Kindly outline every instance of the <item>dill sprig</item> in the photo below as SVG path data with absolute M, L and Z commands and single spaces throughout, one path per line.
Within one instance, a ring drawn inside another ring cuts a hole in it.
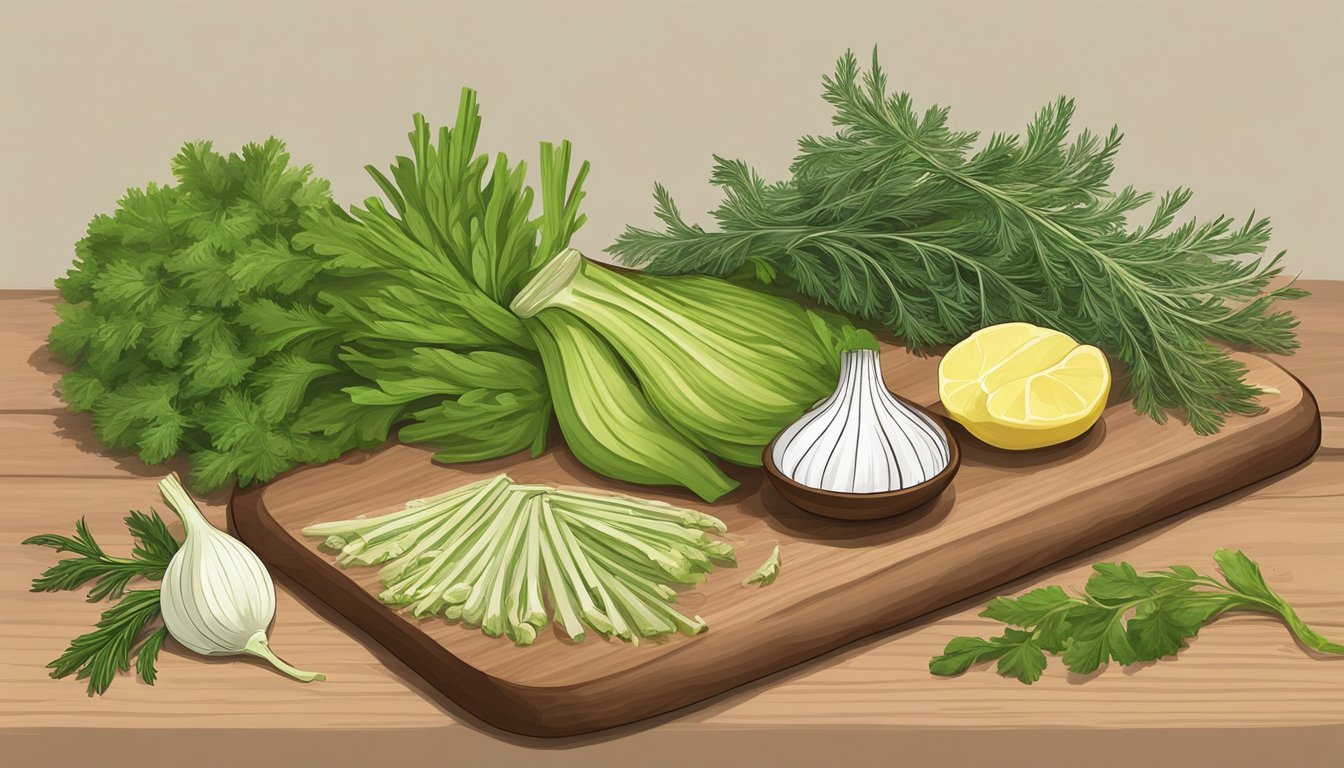
M 73 552 L 77 557 L 62 559 L 33 581 L 32 591 L 66 591 L 78 589 L 90 581 L 96 582 L 87 597 L 89 602 L 120 598 L 128 583 L 136 577 L 159 581 L 179 545 L 157 513 L 151 510 L 149 515 L 132 510 L 124 521 L 136 541 L 130 559 L 109 556 L 93 538 L 83 517 L 75 523 L 75 537 L 47 534 L 30 537 L 23 544 L 51 547 L 58 552 Z
M 686 222 L 665 187 L 655 185 L 656 214 L 666 227 L 661 232 L 629 227 L 608 250 L 628 263 L 662 274 L 700 273 L 775 281 L 824 305 L 884 325 L 916 350 L 957 342 L 980 328 L 1000 322 L 1025 321 L 1054 328 L 1102 348 L 1127 364 L 1135 409 L 1161 422 L 1169 411 L 1179 412 L 1200 435 L 1218 431 L 1227 414 L 1255 414 L 1257 389 L 1243 380 L 1247 369 L 1216 344 L 1254 347 L 1281 354 L 1296 349 L 1295 317 L 1274 303 L 1307 295 L 1291 284 L 1271 289 L 1268 283 L 1282 272 L 1281 253 L 1267 261 L 1260 258 L 1270 237 L 1269 220 L 1252 215 L 1240 224 L 1225 216 L 1173 225 L 1192 193 L 1179 187 L 1158 199 L 1149 222 L 1132 228 L 1126 217 L 1154 200 L 1150 193 L 1107 187 L 1122 134 L 1115 128 L 1103 137 L 1083 129 L 1069 141 L 1075 102 L 1062 97 L 1040 111 L 1023 136 L 995 133 L 974 153 L 980 134 L 948 128 L 949 108 L 934 106 L 919 114 L 907 92 L 891 94 L 875 53 L 866 72 L 849 51 L 824 81 L 824 97 L 834 108 L 835 135 L 803 137 L 788 180 L 768 184 L 744 162 L 716 157 L 711 181 L 725 196 L 713 213 L 718 232 Z
M 58 552 L 72 552 L 77 556 L 59 561 L 32 582 L 32 592 L 76 590 L 93 581 L 87 600 L 94 603 L 108 598 L 116 602 L 103 612 L 93 630 L 75 638 L 61 655 L 47 665 L 54 679 L 76 674 L 76 679 L 86 679 L 89 696 L 104 693 L 118 673 L 129 670 L 134 654 L 136 671 L 144 682 L 152 685 L 157 677 L 155 661 L 168 632 L 163 626 L 143 637 L 147 628 L 160 615 L 159 589 L 125 589 L 133 579 L 160 580 L 180 545 L 158 514 L 151 509 L 149 515 L 132 510 L 124 521 L 135 540 L 130 558 L 109 556 L 91 535 L 84 518 L 76 522 L 75 537 L 47 534 L 30 537 L 22 543 L 53 548 Z

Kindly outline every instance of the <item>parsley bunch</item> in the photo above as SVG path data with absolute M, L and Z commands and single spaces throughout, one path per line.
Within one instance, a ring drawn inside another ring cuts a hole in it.
M 53 548 L 56 552 L 72 552 L 76 557 L 60 560 L 32 582 L 32 592 L 74 591 L 93 581 L 87 600 L 92 603 L 107 600 L 117 601 L 102 614 L 93 631 L 75 638 L 59 657 L 47 665 L 54 679 L 76 674 L 77 679 L 86 679 L 89 696 L 105 693 L 118 672 L 129 671 L 133 654 L 136 672 L 143 681 L 152 685 L 157 677 L 155 662 L 168 633 L 164 626 L 147 632 L 148 627 L 159 615 L 159 589 L 126 590 L 133 579 L 160 580 L 180 545 L 157 513 L 152 510 L 148 515 L 132 510 L 124 520 L 135 541 L 130 558 L 109 556 L 95 541 L 83 519 L 77 522 L 74 537 L 46 534 L 28 538 L 22 543 Z
M 1267 263 L 1230 257 L 1261 254 L 1270 238 L 1269 221 L 1251 216 L 1240 225 L 1228 217 L 1174 224 L 1192 194 L 1179 188 L 1157 199 L 1149 222 L 1131 228 L 1126 217 L 1154 200 L 1150 193 L 1108 187 L 1121 136 L 1115 128 L 1102 137 L 1085 130 L 1069 139 L 1074 102 L 1063 97 L 1041 110 L 1023 136 L 996 133 L 974 152 L 980 134 L 950 129 L 947 107 L 932 106 L 920 114 L 908 93 L 891 93 L 875 55 L 866 73 L 848 52 L 824 81 L 824 97 L 834 108 L 835 135 L 803 137 L 788 180 L 767 184 L 745 162 L 717 158 L 710 182 L 723 190 L 725 199 L 713 213 L 718 232 L 687 222 L 663 186 L 655 186 L 656 214 L 666 227 L 661 232 L 629 227 L 609 249 L 627 263 L 658 273 L 754 277 L 795 291 L 831 308 L 883 324 L 915 349 L 958 342 L 983 326 L 1019 320 L 1056 329 L 1107 351 L 1128 365 L 1135 409 L 1161 422 L 1174 409 L 1201 435 L 1218 431 L 1228 414 L 1256 414 L 1258 390 L 1244 381 L 1246 368 L 1213 342 L 1287 352 L 1296 347 L 1294 315 L 1276 308 L 1275 301 L 1306 295 L 1294 287 L 1266 288 L 1282 270 L 1278 256 Z
M 299 461 L 325 461 L 358 444 L 374 444 L 385 438 L 387 423 L 373 424 L 332 406 L 332 398 L 359 379 L 342 369 L 337 358 L 338 325 L 289 345 L 258 346 L 248 326 L 269 314 L 310 316 L 326 262 L 311 250 L 293 244 L 305 215 L 331 205 L 327 182 L 311 176 L 311 167 L 293 167 L 282 143 L 273 138 L 226 157 L 214 151 L 209 142 L 187 143 L 171 164 L 178 184 L 129 190 L 113 214 L 96 216 L 76 248 L 77 264 L 57 284 L 63 303 L 56 305 L 60 320 L 50 334 L 50 347 L 72 368 L 61 380 L 59 390 L 73 411 L 91 413 L 96 434 L 107 447 L 135 449 L 143 460 L 154 465 L 185 451 L 190 457 L 196 486 L 214 488 L 236 477 L 244 483 L 269 478 Z M 320 429 L 344 419 L 340 431 Z
M 934 675 L 949 676 L 961 674 L 977 663 L 996 659 L 999 674 L 1030 684 L 1039 679 L 1047 664 L 1046 653 L 1059 654 L 1068 670 L 1086 676 L 1111 661 L 1124 665 L 1175 655 L 1205 625 L 1226 612 L 1236 610 L 1263 612 L 1280 617 L 1300 643 L 1322 653 L 1344 654 L 1344 646 L 1333 643 L 1306 625 L 1290 605 L 1267 585 L 1256 563 L 1239 550 L 1220 549 L 1213 556 L 1226 581 L 1198 574 L 1193 568 L 1177 565 L 1164 570 L 1140 573 L 1127 563 L 1097 563 L 1082 595 L 1072 596 L 1057 586 L 1035 589 L 1017 598 L 996 597 L 980 615 L 1009 625 L 999 637 L 958 637 L 948 643 L 942 655 L 933 658 L 928 667 Z

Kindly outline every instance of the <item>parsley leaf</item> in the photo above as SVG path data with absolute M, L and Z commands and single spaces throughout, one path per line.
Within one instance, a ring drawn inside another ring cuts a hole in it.
M 1245 595 L 1266 601 L 1277 602 L 1278 598 L 1265 582 L 1258 565 L 1239 550 L 1221 549 L 1214 553 L 1215 562 L 1231 587 Z
M 1076 673 L 1084 675 L 1090 674 L 1113 659 L 1122 664 L 1133 663 L 1137 658 L 1137 654 L 1131 644 L 1122 619 L 1124 611 L 1091 604 L 1077 608 L 1070 617 L 1062 658 L 1067 668 Z
M 943 654 L 930 662 L 930 671 L 936 675 L 948 676 L 961 674 L 975 664 L 997 659 L 997 672 L 1006 677 L 1015 677 L 1023 683 L 1030 684 L 1039 679 L 1047 664 L 1045 654 L 1032 632 L 1009 628 L 1000 636 L 988 639 L 969 637 L 956 638 L 949 643 Z
M 999 674 L 1030 684 L 1039 678 L 1046 665 L 1045 652 L 1059 654 L 1069 671 L 1087 676 L 1112 661 L 1124 665 L 1175 655 L 1208 623 L 1230 610 L 1257 611 L 1279 616 L 1301 643 L 1324 653 L 1344 654 L 1344 645 L 1333 643 L 1308 627 L 1288 604 L 1267 585 L 1257 564 L 1240 551 L 1220 549 L 1213 556 L 1226 581 L 1202 575 L 1188 566 L 1176 565 L 1164 570 L 1141 573 L 1127 563 L 1097 563 L 1081 597 L 1073 597 L 1057 586 L 1036 589 L 1016 598 L 996 597 L 980 615 L 1010 625 L 999 638 L 958 637 L 950 640 L 942 654 L 929 661 L 930 673 L 941 676 L 960 675 L 976 663 L 997 659 Z
M 932 674 L 943 676 L 952 676 L 962 674 L 975 664 L 999 658 L 1008 651 L 1008 646 L 978 637 L 956 637 L 949 642 L 941 655 L 933 658 L 930 662 L 929 669 Z
M 1228 597 L 1185 590 L 1165 597 L 1144 606 L 1144 610 L 1129 620 L 1126 629 L 1126 636 L 1135 650 L 1135 660 L 1150 661 L 1173 655 L 1186 647 L 1185 639 L 1194 637 L 1202 626 L 1214 616 L 1229 607 Z M 1128 662 L 1117 658 L 1122 665 Z
M 1063 648 L 1067 635 L 1064 631 L 1070 613 L 1080 602 L 1071 597 L 1060 587 L 1052 586 L 1031 591 L 1016 599 L 1001 597 L 995 598 L 979 616 L 1023 628 L 1034 628 L 1038 645 L 1047 651 L 1058 652 Z
M 1047 664 L 1046 657 L 1036 641 L 1032 632 L 1012 629 L 1006 629 L 1002 637 L 993 640 L 1008 649 L 999 659 L 996 669 L 1001 676 L 1014 677 L 1026 684 L 1030 684 L 1039 679 Z
M 1325 653 L 1344 654 L 1344 645 L 1331 642 L 1303 622 L 1292 607 L 1270 589 L 1264 580 L 1258 565 L 1239 550 L 1219 549 L 1213 557 L 1231 586 L 1246 597 L 1246 607 L 1276 613 L 1281 616 L 1297 639 L 1309 647 Z

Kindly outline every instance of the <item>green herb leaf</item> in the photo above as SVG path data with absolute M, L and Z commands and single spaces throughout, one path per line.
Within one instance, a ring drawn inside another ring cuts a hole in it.
M 145 577 L 156 580 L 161 577 L 161 569 L 165 569 L 180 547 L 180 543 L 172 535 L 163 519 L 152 508 L 148 515 L 132 510 L 124 520 L 129 531 L 136 540 L 131 557 L 160 569 L 158 575 L 151 574 Z
M 1239 606 L 1269 611 L 1278 614 L 1286 623 L 1296 638 L 1309 647 L 1325 653 L 1344 654 L 1344 645 L 1331 642 L 1305 624 L 1290 605 L 1272 590 L 1264 580 L 1258 565 L 1239 550 L 1221 549 L 1214 554 L 1214 559 L 1230 585 L 1245 597 Z
M 940 676 L 955 676 L 963 673 L 976 663 L 998 659 L 997 669 L 1000 675 L 1014 677 L 1029 685 L 1038 680 L 1047 663 L 1044 653 L 1031 632 L 1008 628 L 1003 635 L 988 640 L 974 637 L 958 637 L 949 642 L 943 653 L 930 661 L 929 668 L 932 674 Z
M 161 627 L 142 642 L 136 653 L 135 665 L 137 674 L 146 684 L 153 685 L 157 678 L 157 670 L 155 664 L 159 652 L 168 635 L 167 627 Z
M 1086 588 L 1087 594 L 1096 600 L 1104 602 L 1119 602 L 1132 601 L 1150 597 L 1161 582 L 1159 578 L 1140 576 L 1129 563 L 1099 563 L 1093 566 L 1094 573 L 1088 580 Z
M 1081 675 L 1089 675 L 1113 659 L 1121 664 L 1130 664 L 1139 658 L 1127 635 L 1123 617 L 1127 607 L 1113 608 L 1099 605 L 1090 600 L 1088 605 L 1077 607 L 1071 612 L 1069 624 L 1061 633 L 1065 635 L 1062 661 L 1069 670 Z
M 1213 559 L 1231 587 L 1245 595 L 1272 602 L 1279 602 L 1278 596 L 1273 592 L 1265 581 L 1257 564 L 1239 550 L 1219 549 L 1214 554 Z
M 1071 611 L 1083 603 L 1071 597 L 1060 587 L 1053 586 L 1034 590 L 1016 598 L 996 597 L 979 616 L 1024 628 L 1035 628 L 1038 645 L 1046 650 L 1057 653 L 1062 651 L 1069 635 L 1067 629 Z
M 76 590 L 90 581 L 95 582 L 88 596 L 89 603 L 108 598 L 119 601 L 105 611 L 93 631 L 75 638 L 64 653 L 48 665 L 56 679 L 76 672 L 79 679 L 88 678 L 88 695 L 104 693 L 119 671 L 128 671 L 133 647 L 146 625 L 159 615 L 159 589 L 126 591 L 127 585 L 135 578 L 159 580 L 180 545 L 154 510 L 147 514 L 132 510 L 124 520 L 135 541 L 130 559 L 108 556 L 92 537 L 83 518 L 76 523 L 76 534 L 73 538 L 50 534 L 31 537 L 22 543 L 50 547 L 59 552 L 73 552 L 79 556 L 60 561 L 33 582 L 32 591 Z M 166 634 L 166 629 L 161 629 L 143 642 L 136 655 L 137 673 L 149 684 L 155 680 L 154 660 Z
M 979 661 L 999 659 L 999 673 L 1029 683 L 1038 678 L 1046 663 L 1042 652 L 1059 653 L 1070 672 L 1088 676 L 1111 661 L 1121 664 L 1155 660 L 1178 653 L 1201 628 L 1228 610 L 1255 610 L 1280 616 L 1299 641 L 1320 652 L 1344 654 L 1344 645 L 1333 643 L 1309 628 L 1286 602 L 1269 588 L 1255 562 L 1239 551 L 1222 549 L 1213 556 L 1228 582 L 1201 575 L 1189 566 L 1177 565 L 1164 570 L 1141 573 L 1127 563 L 1097 563 L 1081 597 L 1071 597 L 1059 587 L 1038 588 L 1016 598 L 996 597 L 980 615 L 1021 629 L 1007 628 L 1003 636 L 989 640 L 962 637 L 951 640 L 943 654 L 930 661 L 930 672 L 939 675 L 958 675 Z
M 121 600 L 103 613 L 94 630 L 74 639 L 62 655 L 47 665 L 53 678 L 61 678 L 76 672 L 77 679 L 88 679 L 88 692 L 90 696 L 104 693 L 118 672 L 129 671 L 132 647 L 146 625 L 159 615 L 159 590 L 129 590 Z
M 256 372 L 253 379 L 255 385 L 259 387 L 258 405 L 262 416 L 273 421 L 280 421 L 298 410 L 308 399 L 308 392 L 313 383 L 325 376 L 339 372 L 336 367 L 327 363 L 308 359 L 292 353 L 283 353 L 275 356 L 273 362 Z
M 1143 661 L 1155 660 L 1175 654 L 1186 647 L 1185 640 L 1198 634 L 1200 628 L 1213 616 L 1228 606 L 1228 599 L 1219 600 L 1190 590 L 1175 594 L 1169 594 L 1147 606 L 1142 614 L 1134 616 L 1127 622 L 1126 635 L 1130 645 L 1134 648 L 1136 660 Z M 1117 657 L 1122 664 L 1127 662 Z
M 996 642 L 1002 641 L 1008 650 L 998 659 L 997 670 L 1000 675 L 1007 677 L 1014 677 L 1026 684 L 1030 684 L 1039 679 L 1047 664 L 1045 656 L 1035 639 L 1032 632 L 1012 629 L 1006 629 L 1002 638 L 995 638 Z
M 1019 627 L 1032 627 L 1047 619 L 1065 612 L 1078 603 L 1057 585 L 1033 590 L 1017 598 L 996 597 L 979 616 Z
M 318 275 L 326 265 L 324 259 L 318 257 L 310 251 L 296 250 L 282 237 L 270 238 L 258 238 L 247 243 L 240 249 L 234 260 L 227 268 L 229 278 L 241 291 L 252 291 L 263 290 L 284 296 L 289 296 L 298 293 Z
M 929 666 L 931 674 L 942 676 L 953 676 L 962 674 L 975 664 L 985 661 L 997 659 L 1009 651 L 1009 646 L 976 637 L 957 637 L 949 641 L 942 654 L 931 659 Z
M 50 547 L 59 552 L 72 552 L 78 556 L 59 561 L 33 581 L 31 590 L 36 592 L 77 590 L 91 581 L 95 582 L 88 596 L 89 603 L 109 598 L 115 599 L 121 596 L 130 582 L 136 578 L 156 580 L 161 577 L 178 545 L 156 513 L 151 510 L 150 516 L 134 511 L 126 518 L 126 524 L 137 541 L 130 559 L 108 556 L 92 537 L 83 518 L 76 523 L 76 532 L 73 538 L 48 533 L 23 540 L 24 544 Z

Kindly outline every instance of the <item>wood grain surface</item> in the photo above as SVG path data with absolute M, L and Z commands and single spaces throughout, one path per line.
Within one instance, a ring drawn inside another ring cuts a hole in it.
M 0 292 L 0 430 L 29 429 L 34 451 L 11 451 L 0 466 L 0 490 L 10 507 L 0 519 L 0 741 L 5 756 L 24 766 L 179 765 L 186 750 L 197 765 L 233 765 L 241 758 L 258 765 L 343 765 L 380 759 L 454 761 L 468 765 L 520 760 L 547 765 L 823 764 L 890 765 L 894 755 L 909 765 L 1039 765 L 1044 756 L 1073 754 L 1093 765 L 1206 765 L 1328 764 L 1344 740 L 1344 664 L 1306 654 L 1272 619 L 1232 615 L 1208 627 L 1179 658 L 1075 679 L 1055 663 L 1029 688 L 980 667 L 954 680 L 929 677 L 926 663 L 952 636 L 992 631 L 993 623 L 975 616 L 990 597 L 1052 584 L 1080 587 L 1093 561 L 1124 559 L 1142 568 L 1184 563 L 1207 569 L 1216 546 L 1239 546 L 1261 563 L 1271 584 L 1318 630 L 1338 641 L 1344 631 L 1344 335 L 1344 283 L 1307 281 L 1313 296 L 1296 304 L 1304 347 L 1293 357 L 1276 358 L 1314 391 L 1323 414 L 1323 445 L 1310 463 L 1041 570 L 1004 586 L 718 697 L 707 705 L 659 717 L 655 727 L 626 727 L 574 739 L 534 741 L 480 725 L 346 622 L 334 620 L 303 591 L 280 579 L 274 646 L 292 661 L 330 674 L 326 684 L 302 686 L 250 661 L 205 661 L 169 642 L 155 687 L 122 678 L 101 698 L 87 698 L 79 682 L 49 680 L 42 666 L 96 619 L 98 610 L 76 595 L 29 594 L 26 583 L 54 560 L 50 552 L 17 544 L 26 535 L 67 530 L 80 514 L 114 551 L 129 544 L 120 520 L 127 509 L 159 505 L 155 485 L 162 471 L 98 448 L 83 417 L 63 414 L 50 390 L 59 373 L 42 346 L 53 317 L 51 293 Z M 112 477 L 72 477 L 67 466 L 93 459 L 108 460 Z M 222 497 L 205 509 L 216 525 L 225 522 Z

